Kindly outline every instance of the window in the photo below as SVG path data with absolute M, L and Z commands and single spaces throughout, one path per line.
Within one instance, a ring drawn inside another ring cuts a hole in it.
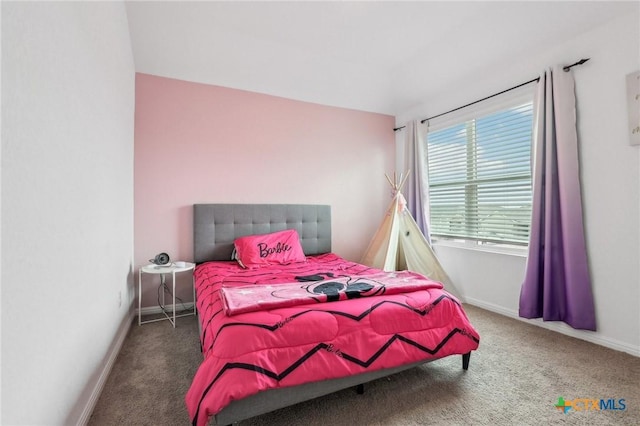
M 427 147 L 430 208 L 430 231 L 435 240 L 443 239 L 473 241 L 475 245 L 528 245 L 532 200 L 531 175 L 532 95 L 529 91 L 522 95 L 501 100 L 499 107 L 494 106 L 491 110 L 476 111 L 464 117 L 429 127 L 427 134 Z

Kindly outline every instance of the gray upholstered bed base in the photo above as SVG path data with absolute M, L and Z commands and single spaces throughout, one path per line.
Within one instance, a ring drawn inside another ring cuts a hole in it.
M 331 214 L 330 207 L 326 205 L 256 204 L 195 204 L 194 209 L 194 262 L 199 263 L 214 260 L 230 260 L 235 238 L 246 235 L 261 234 L 287 229 L 296 229 L 300 236 L 305 255 L 319 254 L 331 251 Z M 293 387 L 275 389 L 262 392 L 238 401 L 234 401 L 211 419 L 212 424 L 226 425 L 344 389 L 355 386 L 405 370 L 426 363 L 417 363 L 343 378 L 311 383 Z M 463 368 L 468 369 L 469 353 L 463 356 Z
M 228 425 L 241 420 L 253 417 L 292 405 L 362 384 L 424 364 L 424 361 L 390 369 L 376 371 L 348 377 L 304 384 L 299 386 L 273 389 L 253 395 L 239 401 L 234 401 L 214 417 L 214 425 Z

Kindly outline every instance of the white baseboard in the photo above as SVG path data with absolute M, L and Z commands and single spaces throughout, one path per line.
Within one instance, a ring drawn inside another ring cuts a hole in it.
M 91 415 L 103 390 L 109 375 L 126 337 L 138 313 L 137 309 L 131 309 L 129 314 L 123 319 L 120 325 L 109 351 L 106 356 L 106 360 L 91 391 L 88 399 L 76 423 L 77 426 L 84 426 L 88 424 Z M 154 314 L 158 314 L 162 313 L 162 309 L 158 306 L 141 308 L 142 315 Z M 194 302 L 177 304 L 177 308 L 180 310 L 193 308 Z M 174 305 L 165 305 L 166 312 L 172 312 Z
M 140 313 L 144 316 L 145 315 L 160 314 L 163 312 L 161 306 L 151 306 L 149 307 L 144 307 L 140 309 Z M 184 310 L 188 310 L 193 309 L 194 303 L 192 302 L 188 302 L 186 303 L 182 303 L 176 304 L 178 310 L 177 312 Z M 168 303 L 165 307 L 166 312 L 173 312 L 173 305 Z M 136 309 L 135 314 L 137 317 L 138 313 L 138 309 Z
M 113 366 L 131 326 L 134 318 L 132 309 L 129 314 L 125 316 L 119 327 L 113 343 L 107 355 L 106 360 L 102 369 L 86 403 L 76 423 L 77 426 L 84 426 L 88 424 L 91 415 L 103 390 Z
M 512 318 L 553 331 L 616 350 L 640 357 L 640 347 L 636 347 L 627 343 L 599 335 L 597 333 L 577 330 L 561 322 L 546 322 L 541 319 L 528 319 L 520 317 L 517 311 L 476 299 L 467 297 L 464 302 L 507 317 Z

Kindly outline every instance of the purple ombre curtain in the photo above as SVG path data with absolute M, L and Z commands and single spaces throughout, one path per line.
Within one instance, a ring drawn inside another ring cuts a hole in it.
M 547 321 L 562 321 L 577 329 L 596 330 L 595 311 L 585 244 L 579 171 L 574 82 L 572 71 L 564 72 L 561 66 L 548 70 L 541 76 L 536 93 L 534 119 L 533 206 L 528 258 L 524 282 L 521 289 L 519 315 L 525 318 L 542 318 Z
M 410 171 L 409 175 L 402 191 L 407 201 L 407 207 L 423 234 L 430 243 L 430 238 L 428 224 L 429 209 L 427 187 L 428 189 L 426 166 L 427 159 L 425 155 L 426 149 L 423 136 L 425 131 L 424 127 L 420 121 L 415 120 L 406 123 L 406 127 L 404 151 L 404 168 L 405 172 Z

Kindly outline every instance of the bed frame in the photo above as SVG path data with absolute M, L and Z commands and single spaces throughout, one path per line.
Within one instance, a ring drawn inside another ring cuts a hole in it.
M 274 232 L 286 229 L 296 229 L 300 236 L 303 249 L 306 255 L 326 253 L 331 251 L 331 208 L 327 205 L 275 204 L 194 204 L 194 262 L 199 263 L 215 260 L 231 260 L 234 239 L 242 236 Z M 394 368 L 370 372 L 343 378 L 310 383 L 292 387 L 274 389 L 258 393 L 241 400 L 234 401 L 211 419 L 214 425 L 226 425 L 351 387 L 356 387 L 357 393 L 362 393 L 364 383 L 412 368 L 430 361 L 423 361 Z M 469 368 L 470 352 L 462 356 L 464 371 Z

